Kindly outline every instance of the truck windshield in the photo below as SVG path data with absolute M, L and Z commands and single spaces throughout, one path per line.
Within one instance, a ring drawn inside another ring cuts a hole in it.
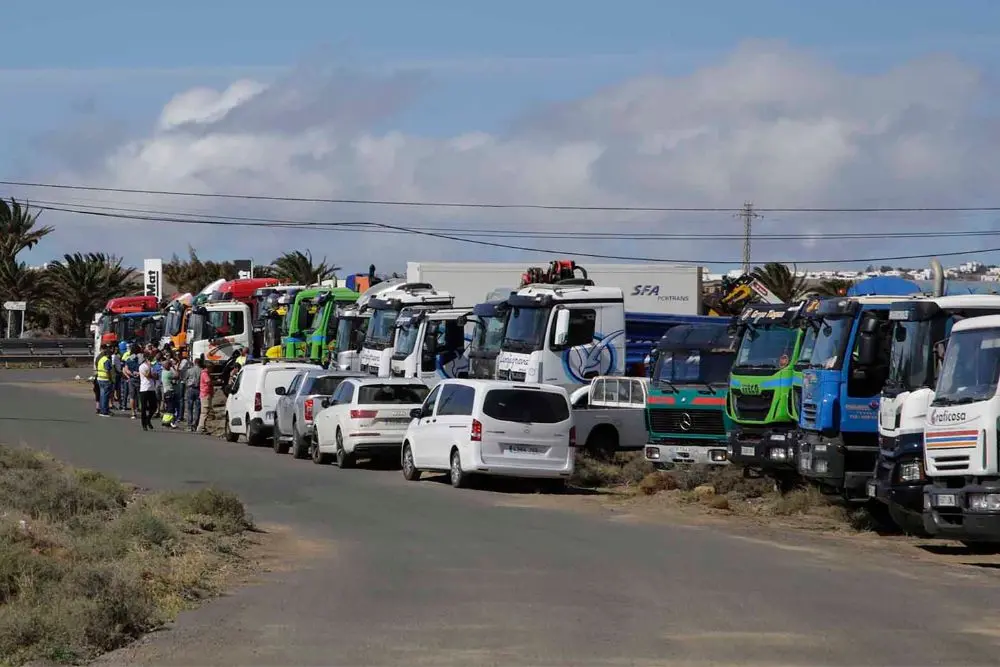
M 989 399 L 995 395 L 1000 367 L 1000 329 L 995 328 L 962 331 L 952 334 L 948 343 L 943 366 L 937 384 L 933 404 L 938 406 L 970 403 Z
M 315 299 L 302 299 L 293 310 L 297 311 L 297 318 L 292 324 L 291 332 L 299 332 L 308 329 L 313 317 L 311 309 L 315 307 L 314 303 Z
M 897 322 L 890 348 L 890 356 L 888 376 L 885 386 L 905 391 L 933 385 L 934 368 L 932 354 L 933 343 L 932 336 L 932 320 L 924 321 L 915 321 Z
M 329 309 L 335 307 L 332 300 L 317 308 L 315 313 L 311 318 L 309 329 L 314 332 L 319 331 L 323 331 L 324 327 L 323 326 L 325 316 Z
M 388 309 L 380 309 L 374 311 L 369 323 L 368 330 L 366 334 L 365 341 L 369 343 L 377 343 L 385 345 L 391 344 L 395 331 L 395 324 L 400 311 Z
M 799 371 L 808 367 L 812 353 L 816 343 L 818 332 L 817 323 L 812 323 L 805 328 L 800 346 L 800 351 L 794 369 Z
M 192 313 L 188 319 L 188 328 L 192 342 L 209 339 L 213 337 L 214 331 L 206 316 L 198 313 Z
M 502 344 L 503 349 L 518 352 L 528 352 L 542 349 L 550 312 L 550 308 L 535 308 L 521 307 L 512 309 L 509 316 L 505 335 Z
M 415 348 L 417 343 L 420 329 L 419 322 L 416 323 L 412 321 L 398 328 L 394 346 L 396 358 L 405 358 L 411 354 Z
M 483 317 L 476 325 L 470 347 L 470 352 L 491 353 L 499 351 L 504 337 L 504 330 L 506 323 L 506 318 L 503 316 L 495 316 L 491 317 Z
M 339 351 L 346 351 L 355 349 L 355 343 L 352 334 L 356 326 L 360 325 L 359 319 L 348 317 L 340 317 L 338 324 L 336 338 L 336 349 Z
M 809 359 L 809 367 L 814 368 L 833 369 L 841 367 L 846 346 L 854 320 L 850 317 L 838 317 L 834 318 L 824 318 L 820 324 L 815 344 Z
M 741 338 L 736 360 L 733 370 L 741 369 L 746 370 L 775 370 L 787 366 L 790 362 L 799 330 L 781 325 L 766 326 L 746 327 Z
M 167 336 L 175 336 L 180 333 L 183 321 L 183 310 L 179 309 L 171 309 L 166 314 L 164 322 L 164 330 Z
M 682 384 L 727 384 L 730 371 L 732 367 L 735 354 L 731 352 L 723 353 L 697 350 L 683 351 L 674 350 L 660 353 L 653 376 L 657 385 L 668 386 Z

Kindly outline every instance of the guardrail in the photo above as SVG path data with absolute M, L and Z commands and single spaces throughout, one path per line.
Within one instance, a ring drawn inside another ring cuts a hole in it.
M 94 352 L 93 340 L 89 338 L 30 338 L 20 339 L 0 338 L 0 363 L 6 366 L 12 363 L 22 364 L 27 363 L 42 365 L 50 365 L 54 364 L 63 365 L 69 361 L 92 361 Z

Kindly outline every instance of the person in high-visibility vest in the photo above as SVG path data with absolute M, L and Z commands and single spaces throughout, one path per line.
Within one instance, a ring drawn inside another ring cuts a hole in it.
M 105 417 L 111 417 L 109 406 L 113 387 L 113 377 L 112 350 L 110 344 L 103 347 L 95 366 L 96 378 L 99 390 L 99 404 L 98 415 Z
M 236 365 L 241 367 L 245 365 L 245 364 L 248 359 L 249 349 L 247 348 L 242 348 L 240 352 L 240 356 L 236 360 Z

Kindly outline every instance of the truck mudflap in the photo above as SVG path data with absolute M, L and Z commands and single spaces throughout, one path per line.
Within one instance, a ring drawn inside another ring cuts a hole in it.
M 923 500 L 923 521 L 925 530 L 933 536 L 967 542 L 1000 543 L 1000 479 L 976 484 L 968 484 L 959 488 L 949 488 L 932 484 L 924 487 Z
M 728 458 L 734 464 L 775 476 L 788 476 L 796 474 L 800 434 L 796 424 L 789 423 L 758 430 L 734 429 L 730 434 L 727 449 Z
M 873 477 L 873 470 L 857 471 L 846 470 L 848 448 L 840 437 L 829 438 L 814 432 L 803 432 L 799 444 L 799 455 L 798 462 L 799 472 L 803 477 L 819 486 L 824 492 L 840 495 L 851 501 L 867 501 L 869 497 L 868 490 L 868 483 Z M 851 446 L 849 450 L 859 452 L 878 452 L 878 445 L 873 446 Z
M 692 444 L 690 440 L 686 442 L 665 440 L 647 443 L 644 449 L 644 458 L 659 469 L 665 469 L 672 465 L 697 464 L 720 465 L 729 465 L 726 445 L 725 441 L 707 442 L 700 444 Z

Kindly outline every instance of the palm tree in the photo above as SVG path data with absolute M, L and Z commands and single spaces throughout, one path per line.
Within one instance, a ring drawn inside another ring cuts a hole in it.
M 67 335 L 85 336 L 93 314 L 101 310 L 109 299 L 130 294 L 139 290 L 140 286 L 133 276 L 135 268 L 122 266 L 122 258 L 102 253 L 78 253 L 64 255 L 64 259 L 50 263 L 46 272 L 50 287 L 46 302 L 46 308 L 56 325 Z
M 328 279 L 336 278 L 336 272 L 342 267 L 327 265 L 325 257 L 319 264 L 314 266 L 311 251 L 302 252 L 298 250 L 287 252 L 276 258 L 272 264 L 273 275 L 280 279 L 290 280 L 294 284 L 309 285 L 316 284 Z
M 28 206 L 23 206 L 13 198 L 8 201 L 0 200 L 0 262 L 8 261 L 12 262 L 22 250 L 29 249 L 35 246 L 43 238 L 53 231 L 53 227 L 49 226 L 36 227 L 39 212 L 32 212 Z
M 853 281 L 836 278 L 835 279 L 823 280 L 818 287 L 812 290 L 816 296 L 825 297 L 831 297 L 844 296 L 849 288 L 853 285 Z
M 233 263 L 228 261 L 218 262 L 209 260 L 205 261 L 199 258 L 194 248 L 189 246 L 187 260 L 182 260 L 175 254 L 169 262 L 164 263 L 164 279 L 182 293 L 189 292 L 195 294 L 211 283 L 222 278 L 229 279 L 236 278 L 237 272 Z
M 768 288 L 780 299 L 787 304 L 800 299 L 806 292 L 806 277 L 796 275 L 794 266 L 790 269 L 786 264 L 772 262 L 766 264 L 762 267 L 755 267 L 751 274 Z

